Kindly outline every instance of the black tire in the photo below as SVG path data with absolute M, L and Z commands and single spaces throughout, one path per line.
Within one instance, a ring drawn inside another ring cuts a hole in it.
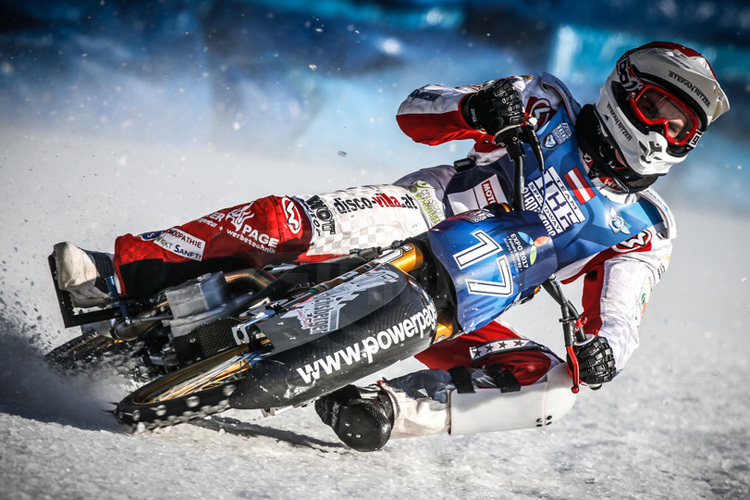
M 45 355 L 45 361 L 66 371 L 75 370 L 84 370 L 89 369 L 93 366 L 99 366 L 107 362 L 115 355 L 126 355 L 134 350 L 133 345 L 107 337 L 96 334 L 84 334 L 69 341 L 57 347 Z
M 248 345 L 242 345 L 228 350 L 209 358 L 163 376 L 144 386 L 129 395 L 120 402 L 115 411 L 116 418 L 122 423 L 148 429 L 174 425 L 221 412 L 229 408 L 229 397 L 236 387 L 237 382 L 244 377 L 250 365 L 241 361 L 248 350 Z M 196 381 L 200 376 L 213 369 L 218 370 L 217 374 L 209 379 L 208 384 L 195 389 L 185 389 L 182 393 L 169 395 L 169 391 L 174 391 L 181 385 Z M 234 362 L 243 366 L 233 374 L 220 368 L 221 364 Z

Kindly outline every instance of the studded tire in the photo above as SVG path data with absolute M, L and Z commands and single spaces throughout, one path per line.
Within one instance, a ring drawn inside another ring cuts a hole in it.
M 123 399 L 118 405 L 114 413 L 116 418 L 122 423 L 142 429 L 151 429 L 170 426 L 222 412 L 229 408 L 228 398 L 234 390 L 238 381 L 245 376 L 244 370 L 249 369 L 249 365 L 236 373 L 222 372 L 222 366 L 241 360 L 248 350 L 248 346 L 239 346 L 163 376 L 140 388 Z M 180 389 L 206 377 L 207 372 L 219 372 L 206 387 L 201 386 L 198 390 Z
M 134 357 L 141 345 L 133 342 L 124 342 L 96 334 L 83 334 L 57 347 L 45 355 L 45 360 L 51 365 L 66 371 L 87 371 L 97 367 L 108 366 L 118 367 Z

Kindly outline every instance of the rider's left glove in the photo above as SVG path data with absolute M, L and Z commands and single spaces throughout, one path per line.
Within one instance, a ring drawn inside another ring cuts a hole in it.
M 583 343 L 574 345 L 574 351 L 579 363 L 581 381 L 587 384 L 593 389 L 598 389 L 601 384 L 612 380 L 616 374 L 615 361 L 612 349 L 605 337 L 600 336 L 596 336 L 591 339 Z
M 514 87 L 510 78 L 487 82 L 480 91 L 465 98 L 462 104 L 462 114 L 469 125 L 476 129 L 484 129 L 488 134 L 497 136 L 525 123 L 526 119 L 523 104 L 520 96 Z

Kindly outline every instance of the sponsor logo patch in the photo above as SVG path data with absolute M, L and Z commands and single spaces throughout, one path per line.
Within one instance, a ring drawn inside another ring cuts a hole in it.
M 422 208 L 422 212 L 431 227 L 445 219 L 444 209 L 441 202 L 435 194 L 436 190 L 425 181 L 418 181 L 409 188 L 411 193 Z
M 230 212 L 225 216 L 224 220 L 234 225 L 235 231 L 239 232 L 247 220 L 253 218 L 255 215 L 252 209 L 252 203 L 238 208 Z
M 650 231 L 643 231 L 625 241 L 615 245 L 614 250 L 620 253 L 625 253 L 641 249 L 646 249 L 650 247 L 652 239 L 652 235 Z
M 417 210 L 419 209 L 418 205 L 414 199 L 410 194 L 405 194 L 400 197 L 392 196 L 382 192 L 377 192 L 371 195 L 358 197 L 346 197 L 344 196 L 333 198 L 333 206 L 336 211 L 342 214 L 381 207 L 386 208 L 403 208 Z
M 302 329 L 306 330 L 313 335 L 335 331 L 339 326 L 339 317 L 341 309 L 350 301 L 369 289 L 388 283 L 398 281 L 398 274 L 385 268 L 377 268 L 353 279 L 347 283 L 343 283 L 328 291 L 321 294 L 313 299 L 302 303 L 281 317 L 286 318 L 292 318 L 296 317 L 299 321 Z
M 527 184 L 524 195 L 526 210 L 539 212 L 543 223 L 550 236 L 557 236 L 573 225 L 583 222 L 585 218 L 582 212 L 562 178 L 558 174 L 554 167 L 550 166 L 545 172 L 543 176 Z M 546 204 L 544 200 L 546 195 Z
M 333 235 L 337 233 L 336 223 L 333 212 L 321 198 L 322 197 L 316 195 L 307 200 L 305 203 L 308 209 L 308 212 L 311 218 L 313 228 L 318 236 L 324 234 Z
M 420 99 L 429 101 L 433 101 L 437 100 L 441 94 L 428 92 L 417 89 L 408 96 L 413 99 Z
M 430 303 L 420 311 L 390 327 L 368 336 L 361 340 L 303 366 L 296 369 L 299 375 L 306 384 L 310 384 L 324 376 L 330 375 L 346 367 L 361 361 L 371 364 L 375 355 L 380 352 L 402 344 L 408 339 L 417 336 L 421 338 L 431 334 L 437 325 L 437 313 L 434 304 Z
M 170 252 L 188 259 L 198 261 L 202 260 L 205 246 L 205 242 L 198 238 L 176 228 L 172 228 L 156 233 L 145 233 L 150 240 L 158 246 Z M 144 234 L 140 237 L 144 238 Z
M 452 193 L 448 193 L 448 200 L 455 214 L 485 207 L 490 204 L 508 202 L 503 192 L 497 176 L 493 176 L 484 180 L 471 189 L 465 191 Z
M 528 111 L 528 117 L 534 117 L 537 121 L 537 126 L 540 127 L 547 123 L 552 115 L 552 108 L 548 99 L 531 96 L 528 101 L 526 107 Z
M 298 209 L 295 203 L 290 198 L 282 198 L 282 206 L 284 213 L 286 216 L 286 222 L 292 234 L 297 234 L 301 231 L 302 227 L 301 217 Z
M 546 149 L 554 149 L 565 142 L 572 137 L 572 132 L 570 126 L 564 122 L 557 126 L 542 139 L 542 143 Z
M 623 217 L 613 208 L 611 208 L 610 213 L 610 219 L 608 223 L 610 227 L 614 233 L 619 233 L 630 234 L 627 224 Z

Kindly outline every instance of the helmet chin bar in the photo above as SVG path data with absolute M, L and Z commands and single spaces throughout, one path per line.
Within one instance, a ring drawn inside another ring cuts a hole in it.
M 593 163 L 589 171 L 589 178 L 610 178 L 615 186 L 610 183 L 609 187 L 624 193 L 631 193 L 641 191 L 654 183 L 660 175 L 651 175 L 645 176 L 638 174 L 622 162 L 618 161 L 617 146 L 615 142 L 609 135 L 593 105 L 585 105 L 577 118 L 576 129 L 578 142 L 584 152 L 592 158 Z
M 638 192 L 651 186 L 661 175 L 642 175 L 637 173 L 626 164 L 618 159 L 617 146 L 615 142 L 609 137 L 602 137 L 600 149 L 602 152 L 602 156 L 606 161 L 599 164 L 602 174 L 610 177 L 615 181 L 622 192 L 631 193 Z

